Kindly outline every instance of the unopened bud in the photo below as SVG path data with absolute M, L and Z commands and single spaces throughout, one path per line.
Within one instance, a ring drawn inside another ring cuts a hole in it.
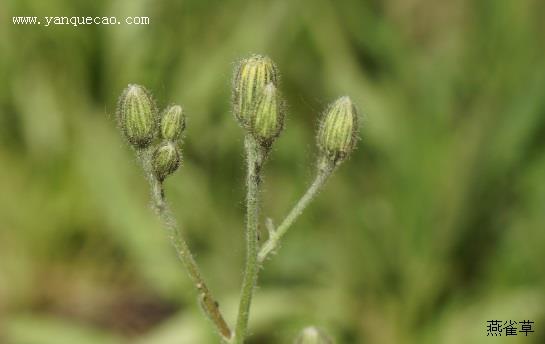
M 180 165 L 180 154 L 179 149 L 175 143 L 171 142 L 167 142 L 159 145 L 153 153 L 152 156 L 151 165 L 153 169 L 153 173 L 159 181 L 163 181 L 166 177 L 176 171 Z
M 311 326 L 304 329 L 301 333 L 296 339 L 295 344 L 333 344 L 332 340 L 321 331 L 316 328 Z
M 254 55 L 241 61 L 239 65 L 236 67 L 233 82 L 233 96 L 234 114 L 241 126 L 248 128 L 255 104 L 263 89 L 267 84 L 272 83 L 277 86 L 278 78 L 278 72 L 276 66 L 270 58 L 259 55 Z
M 274 84 L 270 83 L 265 86 L 255 105 L 253 116 L 251 118 L 250 128 L 255 138 L 261 143 L 268 146 L 278 137 L 283 127 L 284 117 L 284 113 L 282 104 L 276 88 Z
M 157 111 L 155 103 L 150 93 L 142 86 L 134 84 L 130 84 L 123 92 L 119 99 L 118 103 L 117 116 L 119 124 L 128 142 L 136 148 L 142 149 L 148 147 L 152 142 L 155 137 L 157 124 Z
M 171 141 L 175 141 L 181 138 L 181 136 L 185 128 L 185 116 L 183 113 L 182 107 L 178 105 L 172 105 L 167 107 L 163 113 L 161 120 L 161 134 L 163 139 Z
M 345 159 L 351 152 L 355 146 L 357 140 L 358 126 L 357 112 L 350 98 L 345 96 L 340 98 L 333 103 L 325 113 L 320 126 L 317 137 L 317 144 L 323 156 L 334 163 L 338 163 Z

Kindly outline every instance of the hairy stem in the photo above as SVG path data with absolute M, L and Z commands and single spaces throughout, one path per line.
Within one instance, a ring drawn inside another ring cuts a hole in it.
M 263 263 L 268 256 L 278 248 L 281 239 L 287 231 L 316 195 L 325 183 L 330 175 L 332 174 L 335 169 L 334 164 L 326 164 L 324 163 L 318 170 L 316 178 L 303 196 L 296 204 L 278 227 L 274 230 L 269 230 L 270 237 L 263 245 L 258 254 L 258 260 L 259 264 Z
M 247 333 L 249 314 L 254 289 L 257 281 L 257 277 L 259 269 L 257 257 L 258 249 L 259 195 L 260 174 L 261 168 L 265 154 L 250 135 L 247 135 L 245 139 L 245 145 L 247 157 L 247 177 L 246 222 L 246 242 L 247 246 L 246 257 L 246 261 L 236 326 L 234 337 L 233 344 L 241 344 L 243 343 Z
M 231 338 L 231 331 L 223 317 L 219 309 L 219 305 L 214 299 L 203 278 L 199 268 L 187 244 L 183 238 L 182 234 L 165 200 L 163 184 L 150 172 L 148 177 L 151 187 L 152 204 L 156 213 L 162 221 L 167 232 L 168 237 L 175 249 L 179 258 L 184 265 L 190 278 L 198 291 L 199 297 L 199 301 L 203 310 L 207 316 L 212 322 L 221 336 L 223 341 L 226 342 Z

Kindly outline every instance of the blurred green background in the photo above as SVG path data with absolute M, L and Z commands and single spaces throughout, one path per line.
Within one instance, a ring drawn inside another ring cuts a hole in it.
M 352 0 L 246 1 L 196 0 L 174 1 L 128 0 L 73 1 L 3 0 L 0 4 L 0 344 L 120 343 L 155 344 L 214 343 L 218 340 L 196 304 L 195 293 L 150 208 L 147 185 L 133 155 L 117 131 L 114 115 L 117 97 L 129 82 L 150 87 L 162 107 L 171 102 L 183 104 L 189 118 L 182 169 L 166 181 L 167 196 L 230 323 L 234 322 L 243 265 L 244 163 L 241 131 L 230 112 L 230 78 L 235 61 L 252 53 L 268 54 L 282 71 L 282 89 L 289 104 L 287 125 L 266 168 L 263 213 L 279 222 L 304 191 L 314 174 L 316 121 L 326 105 L 339 95 L 351 95 L 362 113 L 360 145 L 288 234 L 279 254 L 264 266 L 251 317 L 251 343 L 290 343 L 303 326 L 313 324 L 324 329 L 340 343 L 495 343 L 501 339 L 486 337 L 487 320 L 535 320 L 535 333 L 508 338 L 510 343 L 545 343 L 545 2 L 538 0 Z M 12 24 L 11 16 L 149 16 L 151 25 L 32 26 Z

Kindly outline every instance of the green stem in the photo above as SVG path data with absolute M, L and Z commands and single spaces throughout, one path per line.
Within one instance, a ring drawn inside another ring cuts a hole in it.
M 203 310 L 207 316 L 212 322 L 221 336 L 223 341 L 226 342 L 231 338 L 231 331 L 223 317 L 219 309 L 219 305 L 214 299 L 203 278 L 199 268 L 187 244 L 183 238 L 182 234 L 165 200 L 163 184 L 150 172 L 148 177 L 151 187 L 152 204 L 156 213 L 163 223 L 169 238 L 176 251 L 179 258 L 184 265 L 189 276 L 196 288 L 199 294 L 199 300 Z M 146 159 L 142 159 L 145 170 L 149 171 L 147 168 Z
M 296 204 L 279 226 L 275 230 L 271 230 L 269 239 L 264 243 L 258 255 L 258 260 L 259 264 L 263 263 L 268 256 L 278 248 L 281 239 L 287 231 L 316 195 L 325 183 L 330 175 L 332 174 L 335 169 L 335 165 L 331 164 L 323 163 L 320 168 L 319 168 L 315 179 L 309 188 L 300 200 Z
M 265 154 L 251 136 L 247 135 L 245 139 L 245 145 L 247 156 L 247 183 L 246 228 L 246 242 L 247 246 L 246 261 L 236 326 L 234 337 L 233 344 L 242 344 L 247 334 L 248 323 L 250 308 L 259 270 L 257 257 L 258 249 L 258 221 L 260 172 Z

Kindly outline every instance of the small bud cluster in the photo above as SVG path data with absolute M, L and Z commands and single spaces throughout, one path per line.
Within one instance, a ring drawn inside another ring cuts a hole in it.
M 254 55 L 241 61 L 235 70 L 233 86 L 233 100 L 234 114 L 240 125 L 250 133 L 261 146 L 269 148 L 280 133 L 284 126 L 284 118 L 285 114 L 283 101 L 278 91 L 278 83 L 279 77 L 277 67 L 270 58 L 259 55 Z M 355 146 L 357 139 L 358 128 L 357 111 L 350 98 L 345 96 L 335 101 L 324 113 L 317 136 L 317 144 L 320 151 L 320 161 L 332 166 L 336 166 L 347 158 Z
M 149 92 L 141 85 L 130 84 L 123 92 L 119 99 L 117 114 L 118 121 L 124 135 L 128 142 L 134 149 L 141 151 L 151 148 L 151 171 L 158 180 L 162 182 L 169 175 L 177 170 L 181 162 L 181 153 L 180 148 L 183 132 L 185 128 L 185 116 L 180 105 L 169 105 L 159 117 L 154 100 Z
M 270 58 L 259 55 L 254 55 L 241 61 L 235 71 L 233 86 L 233 96 L 234 114 L 240 125 L 244 128 L 264 147 L 269 147 L 279 135 L 283 128 L 284 118 L 284 108 L 283 103 L 278 91 L 278 85 L 279 77 L 277 68 Z

